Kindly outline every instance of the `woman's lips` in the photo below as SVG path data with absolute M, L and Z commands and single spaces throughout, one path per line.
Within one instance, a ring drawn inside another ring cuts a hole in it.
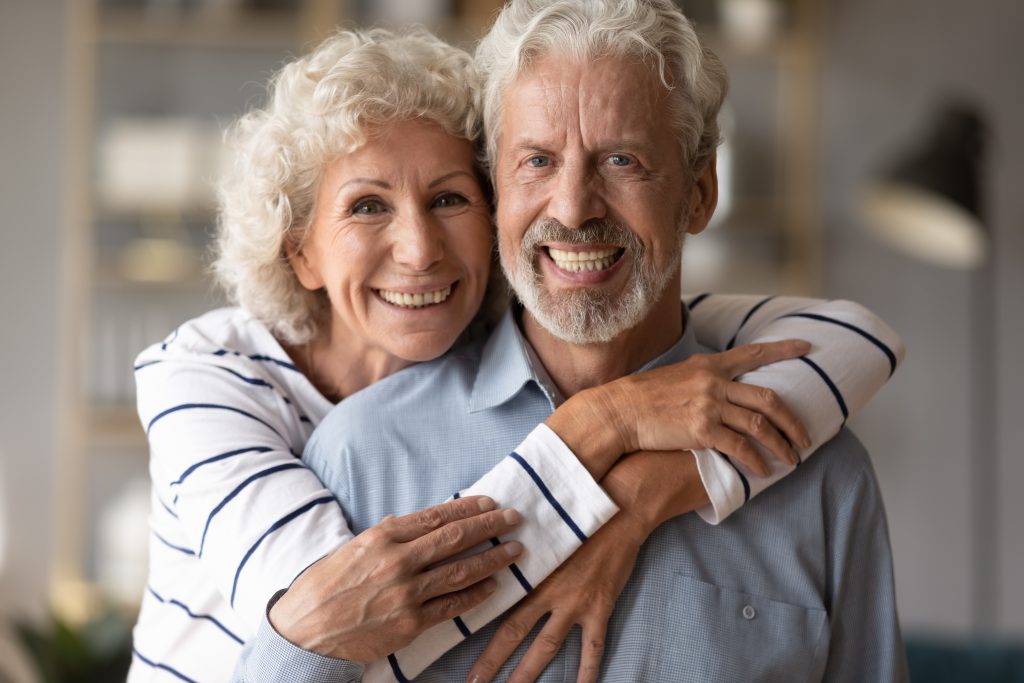
M 420 309 L 444 303 L 450 296 L 457 283 L 453 283 L 440 288 L 412 293 L 386 289 L 374 289 L 375 293 L 383 300 L 393 306 L 405 309 Z

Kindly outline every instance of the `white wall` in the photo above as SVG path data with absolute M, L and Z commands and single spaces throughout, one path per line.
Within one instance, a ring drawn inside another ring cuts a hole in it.
M 1024 481 L 1024 361 L 1013 342 L 1024 335 L 1024 190 L 1024 91 L 1019 70 L 1024 61 L 1024 46 L 1018 32 L 1024 24 L 1024 5 L 1017 0 L 989 0 L 967 3 L 956 0 L 836 0 L 830 3 L 824 76 L 823 142 L 828 238 L 827 271 L 829 294 L 859 299 L 879 312 L 905 336 L 909 360 L 894 380 L 854 425 L 872 451 L 889 511 L 901 614 L 909 629 L 966 633 L 972 628 L 972 583 L 970 467 L 979 454 L 972 450 L 970 412 L 970 277 L 920 264 L 887 251 L 866 235 L 855 213 L 856 190 L 870 172 L 921 137 L 933 107 L 947 94 L 968 95 L 984 108 L 992 130 L 986 167 L 989 222 L 997 233 L 998 313 L 998 435 L 1001 488 L 993 494 L 1001 512 L 995 527 L 999 549 L 994 626 L 1004 635 L 1024 636 L 1024 536 L 1017 525 L 1024 517 L 1024 498 L 1016 492 Z
M 56 437 L 58 301 L 62 185 L 62 114 L 65 104 L 64 86 L 66 9 L 64 0 L 36 0 L 25 2 L 5 0 L 0 7 L 0 382 L 0 455 L 3 459 L 5 485 L 0 502 L 10 526 L 6 531 L 7 556 L 0 582 L 0 613 L 39 612 L 45 603 L 52 540 Z

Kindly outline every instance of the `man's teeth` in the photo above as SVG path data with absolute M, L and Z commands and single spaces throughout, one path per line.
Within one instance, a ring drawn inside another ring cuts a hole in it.
M 411 294 L 385 290 L 377 290 L 380 297 L 389 303 L 404 308 L 420 308 L 436 304 L 441 303 L 447 299 L 453 287 L 449 285 L 448 287 L 430 292 Z
M 551 258 L 560 269 L 570 272 L 597 271 L 609 268 L 615 263 L 619 249 L 615 248 L 590 251 L 564 251 L 548 247 L 548 252 Z

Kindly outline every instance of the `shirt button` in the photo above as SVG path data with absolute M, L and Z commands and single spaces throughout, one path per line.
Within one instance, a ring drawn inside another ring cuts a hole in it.
M 742 609 L 741 613 L 744 619 L 749 620 L 753 620 L 756 616 L 756 610 L 750 605 L 745 605 Z

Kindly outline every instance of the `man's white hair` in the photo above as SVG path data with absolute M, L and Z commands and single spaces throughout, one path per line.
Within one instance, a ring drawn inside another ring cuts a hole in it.
M 720 136 L 717 117 L 728 87 L 726 70 L 716 55 L 701 45 L 691 23 L 671 0 L 512 0 L 500 13 L 494 25 L 478 46 L 475 59 L 483 81 L 481 96 L 485 131 L 487 159 L 493 172 L 501 122 L 503 92 L 534 61 L 552 54 L 562 55 L 581 63 L 605 57 L 633 56 L 653 63 L 671 98 L 672 125 L 678 136 L 684 159 L 693 173 L 701 170 L 718 145 Z
M 422 119 L 434 122 L 453 135 L 475 141 L 480 129 L 475 101 L 477 79 L 470 56 L 420 28 L 401 34 L 378 29 L 364 32 L 342 31 L 325 40 L 315 51 L 286 65 L 271 79 L 268 105 L 242 116 L 225 135 L 235 161 L 218 186 L 220 207 L 214 273 L 232 301 L 244 307 L 286 342 L 297 344 L 311 340 L 329 304 L 323 291 L 311 292 L 302 287 L 288 261 L 287 250 L 302 244 L 314 213 L 317 190 L 325 165 L 365 143 L 379 126 L 403 120 Z

